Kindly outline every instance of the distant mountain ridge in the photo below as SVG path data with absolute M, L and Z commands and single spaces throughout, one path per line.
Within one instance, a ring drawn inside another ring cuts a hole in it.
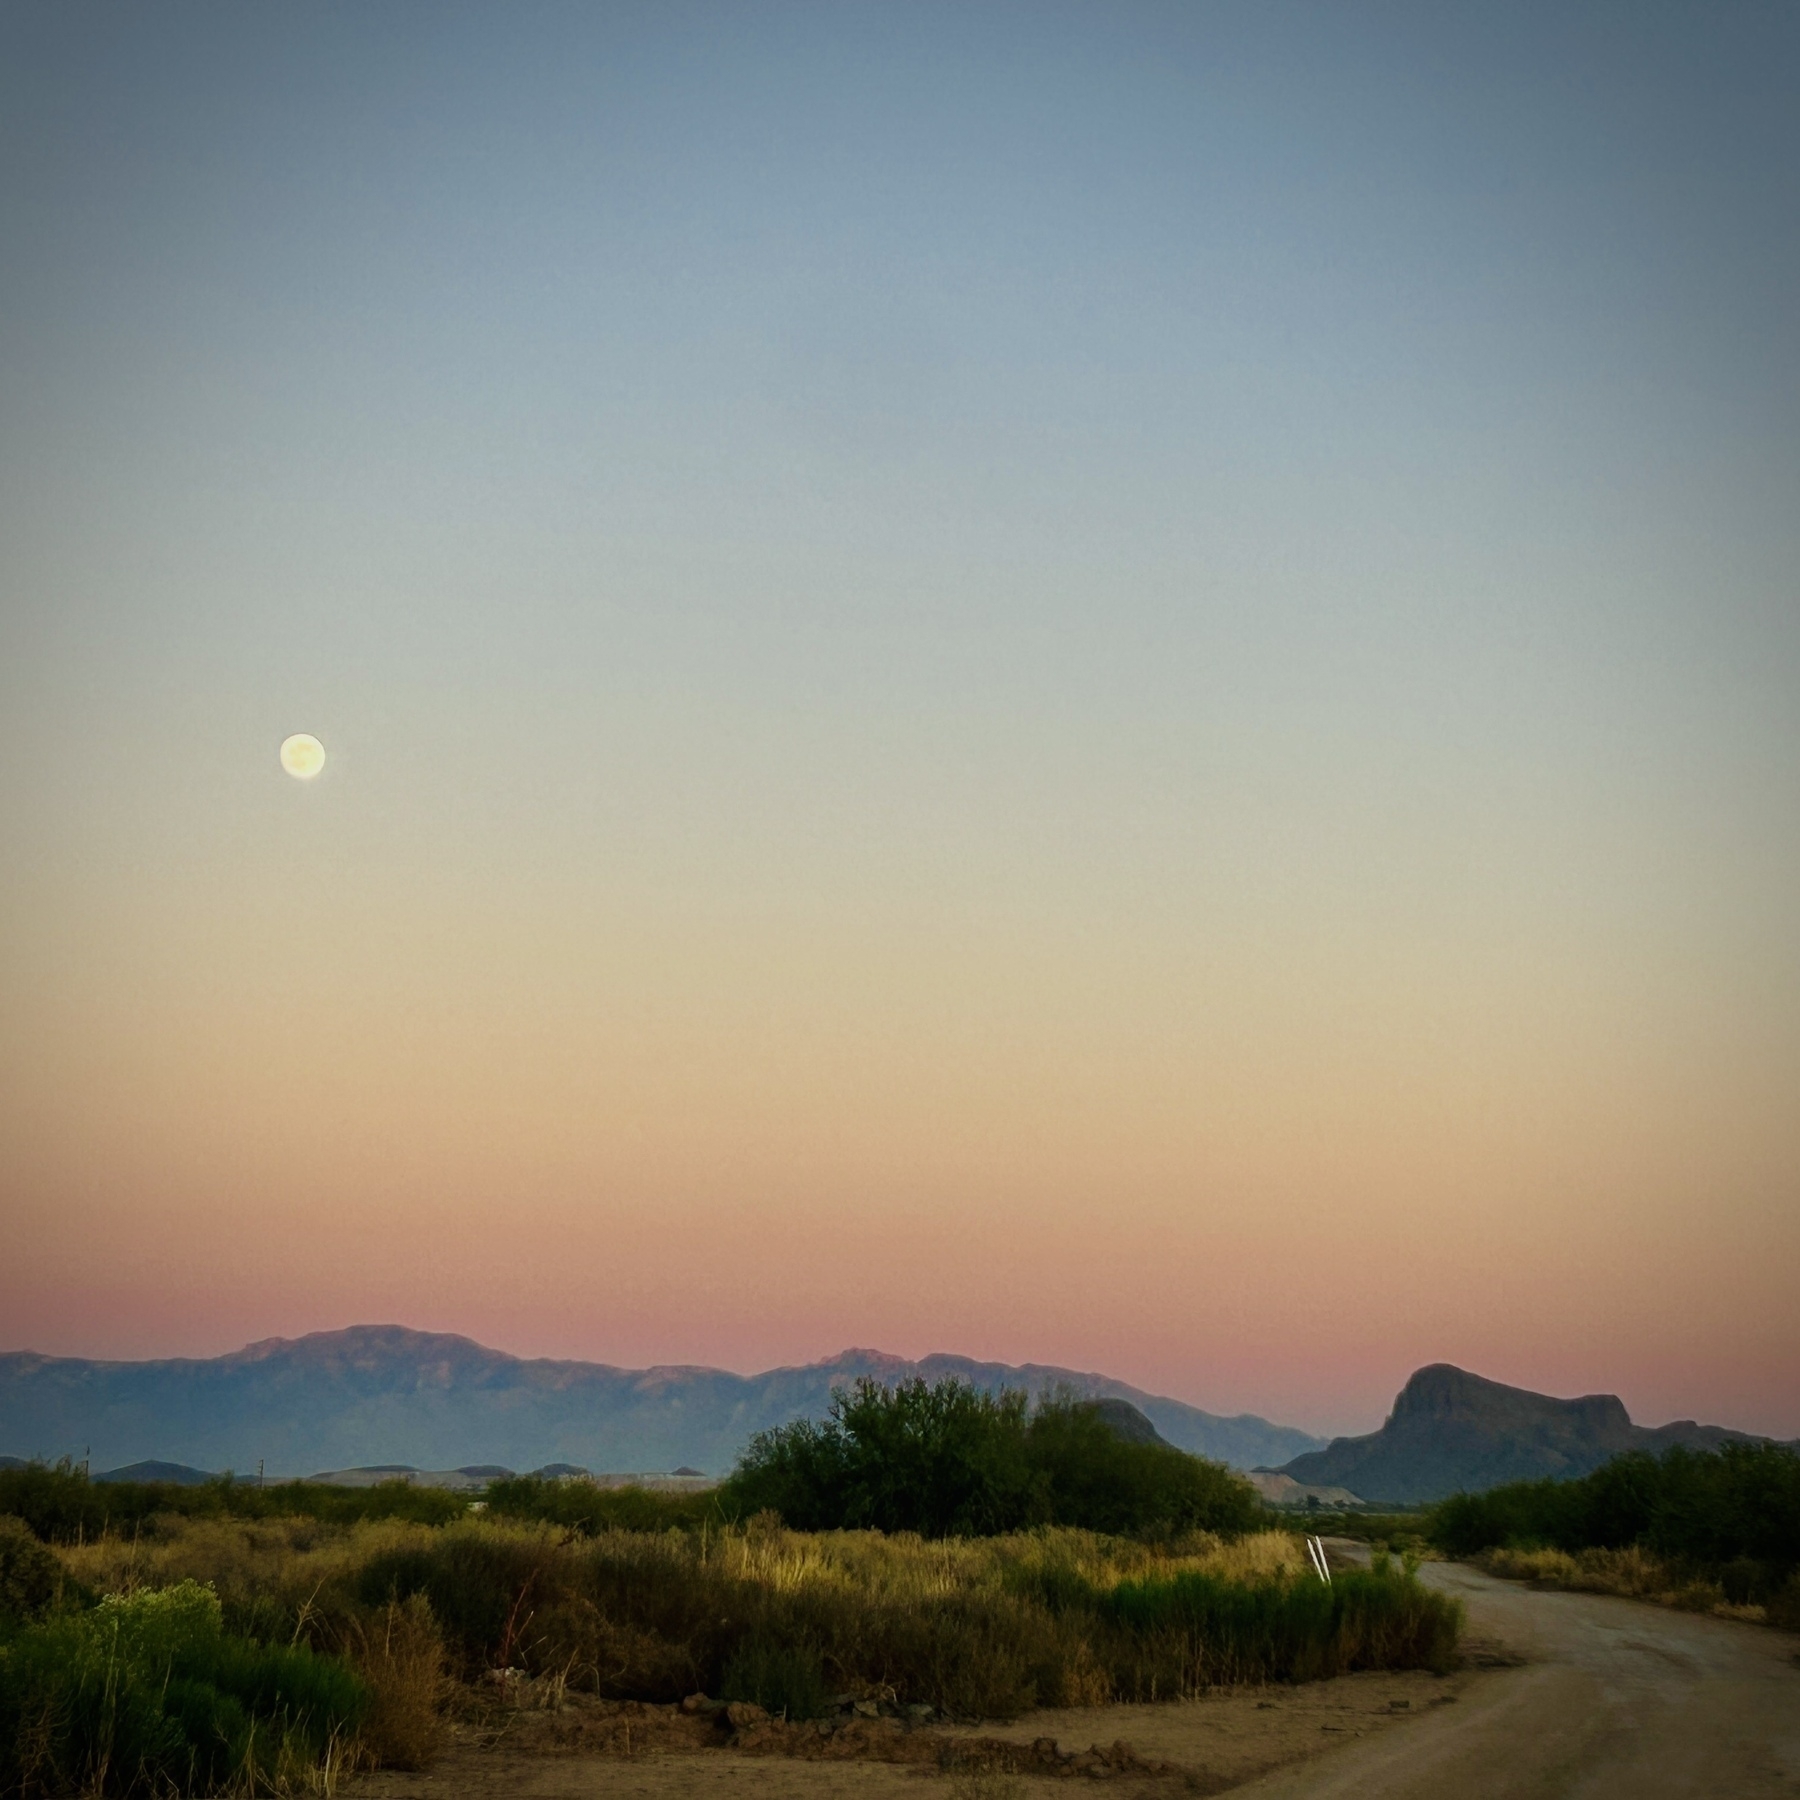
M 1307 1485 L 1346 1487 L 1367 1502 L 1421 1505 L 1460 1491 L 1478 1491 L 1514 1480 L 1579 1477 L 1626 1450 L 1663 1451 L 1677 1444 L 1708 1450 L 1728 1441 L 1755 1441 L 1746 1433 L 1684 1421 L 1653 1428 L 1634 1425 L 1618 1396 L 1594 1394 L 1566 1401 L 1494 1382 L 1447 1364 L 1433 1364 L 1414 1372 L 1398 1395 L 1389 1418 L 1375 1434 L 1334 1439 L 1326 1448 L 1300 1455 L 1273 1471 Z
M 916 1361 L 858 1348 L 825 1361 L 746 1376 L 692 1365 L 631 1370 L 583 1361 L 517 1358 L 460 1336 L 392 1326 L 360 1326 L 293 1339 L 269 1339 L 217 1358 L 114 1362 L 16 1352 L 0 1354 L 0 1447 L 21 1456 L 90 1455 L 95 1467 L 153 1460 L 294 1475 L 388 1463 L 442 1471 L 480 1462 L 528 1469 L 559 1461 L 598 1471 L 691 1467 L 722 1475 L 755 1432 L 826 1411 L 832 1390 L 865 1375 L 884 1381 L 955 1376 L 987 1389 L 1022 1388 L 1035 1395 L 1066 1385 L 1092 1397 L 1128 1400 L 1173 1444 L 1244 1469 L 1321 1447 L 1318 1437 L 1247 1414 L 1227 1419 L 1097 1374 L 1035 1364 L 1016 1366 L 937 1354 Z

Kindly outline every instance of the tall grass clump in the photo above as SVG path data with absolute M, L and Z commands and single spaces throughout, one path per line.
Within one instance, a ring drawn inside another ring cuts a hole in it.
M 302 1646 L 261 1645 L 225 1632 L 217 1595 L 190 1580 L 171 1588 L 108 1598 L 84 1610 L 50 1614 L 10 1632 L 0 1647 L 0 1791 L 8 1795 L 208 1793 L 299 1786 L 322 1765 L 341 1759 L 365 1707 L 365 1689 L 346 1664 Z
M 1102 1615 L 1123 1629 L 1117 1649 L 1120 1698 L 1170 1698 L 1222 1684 L 1310 1681 L 1366 1669 L 1426 1668 L 1442 1674 L 1453 1665 L 1461 1618 L 1460 1603 L 1426 1588 L 1412 1575 L 1379 1559 L 1373 1570 L 1342 1572 L 1328 1585 L 1304 1576 L 1278 1577 L 1253 1583 L 1233 1582 L 1206 1573 L 1191 1572 L 1121 1584 L 1106 1600 Z
M 441 1704 L 447 1689 L 446 1649 L 428 1600 L 416 1593 L 404 1601 L 392 1600 L 374 1614 L 354 1619 L 349 1632 L 348 1656 L 368 1691 L 368 1705 L 359 1730 L 359 1750 L 381 1766 L 417 1770 L 429 1764 L 442 1738 Z

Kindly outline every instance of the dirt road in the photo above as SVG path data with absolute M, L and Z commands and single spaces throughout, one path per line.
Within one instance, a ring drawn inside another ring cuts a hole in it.
M 1474 1686 L 1453 1706 L 1437 1709 L 1400 1731 L 1377 1735 L 1236 1789 L 1241 1800 L 1577 1800 L 1757 1800 L 1800 1795 L 1800 1646 L 1792 1635 L 1607 1597 L 1535 1591 L 1447 1563 L 1427 1566 L 1423 1578 L 1467 1603 L 1471 1639 L 1500 1642 L 1526 1657 L 1526 1665 Z

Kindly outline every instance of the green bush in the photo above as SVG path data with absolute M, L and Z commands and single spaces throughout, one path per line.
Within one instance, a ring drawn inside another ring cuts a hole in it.
M 1159 1537 L 1200 1529 L 1231 1535 L 1254 1529 L 1261 1521 L 1261 1506 L 1252 1488 L 1229 1469 L 1160 1442 L 1130 1442 L 1117 1434 L 1093 1404 L 1061 1397 L 1040 1406 L 1030 1420 L 1026 1435 L 1026 1457 L 1047 1488 L 1052 1522 L 1120 1536 Z
M 728 1701 L 750 1701 L 792 1721 L 823 1717 L 832 1710 L 832 1696 L 826 1684 L 822 1660 L 816 1647 L 786 1642 L 766 1632 L 756 1632 L 745 1639 L 725 1662 L 720 1680 L 719 1696 Z
M 107 1599 L 83 1611 L 53 1615 L 16 1633 L 0 1651 L 0 1791 L 12 1795 L 64 1792 L 120 1794 L 196 1793 L 293 1783 L 349 1738 L 364 1708 L 364 1690 L 346 1664 L 304 1648 L 261 1645 L 224 1633 L 217 1596 L 193 1581 L 172 1588 Z
M 773 1511 L 794 1529 L 914 1531 L 926 1537 L 981 1536 L 1055 1524 L 1118 1534 L 1156 1536 L 1200 1529 L 1232 1535 L 1255 1527 L 1262 1509 L 1247 1483 L 1227 1469 L 1160 1443 L 1130 1442 L 1118 1435 L 1093 1402 L 1060 1396 L 1029 1412 L 1024 1394 L 992 1395 L 952 1379 L 932 1386 L 917 1378 L 890 1389 L 865 1378 L 853 1390 L 836 1394 L 825 1422 L 802 1421 L 756 1436 L 721 1492 L 719 1505 L 740 1517 Z
M 991 1535 L 1050 1519 L 1046 1485 L 1026 1452 L 1026 1398 L 1018 1394 L 991 1395 L 962 1382 L 909 1380 L 889 1389 L 865 1377 L 852 1391 L 835 1393 L 826 1422 L 802 1421 L 755 1438 L 723 1491 L 722 1502 L 747 1514 L 773 1510 L 794 1528 L 914 1531 L 928 1537 Z
M 1772 1443 L 1728 1443 L 1713 1452 L 1676 1447 L 1659 1457 L 1640 1452 L 1626 1453 L 1579 1480 L 1515 1483 L 1483 1493 L 1455 1495 L 1432 1510 L 1427 1526 L 1433 1543 L 1450 1555 L 1467 1557 L 1492 1548 L 1554 1548 L 1574 1554 L 1586 1549 L 1642 1548 L 1762 1604 L 1782 1591 L 1800 1563 L 1800 1451 Z
M 4 1632 L 8 1625 L 35 1617 L 47 1610 L 64 1586 L 61 1566 L 21 1519 L 0 1515 L 0 1632 Z
M 473 1525 L 446 1529 L 429 1541 L 378 1553 L 363 1566 L 356 1580 L 356 1598 L 365 1607 L 378 1607 L 416 1595 L 424 1596 L 442 1633 L 467 1670 L 520 1663 L 537 1613 L 569 1585 L 569 1561 L 548 1539 L 489 1531 Z

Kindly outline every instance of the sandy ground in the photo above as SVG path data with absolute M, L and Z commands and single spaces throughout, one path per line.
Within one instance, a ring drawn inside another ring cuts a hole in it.
M 724 1748 L 724 1733 L 650 1709 L 580 1709 L 520 1720 L 496 1741 L 461 1740 L 429 1773 L 369 1775 L 347 1786 L 348 1800 L 616 1800 L 684 1797 L 947 1797 L 946 1757 L 1013 1762 L 1025 1796 L 1068 1794 L 1071 1780 L 1097 1774 L 1146 1796 L 1237 1791 L 1247 1800 L 1455 1800 L 1689 1796 L 1800 1799 L 1800 1640 L 1770 1630 L 1605 1597 L 1537 1592 L 1454 1565 L 1427 1565 L 1424 1578 L 1466 1600 L 1470 1666 L 1453 1676 L 1361 1675 L 1307 1686 L 1213 1695 L 1194 1702 L 1037 1713 L 1013 1724 L 906 1731 L 884 1722 L 821 1741 L 801 1727 L 745 1732 L 741 1749 Z
M 798 1756 L 787 1733 L 741 1751 L 723 1747 L 724 1733 L 696 1731 L 688 1745 L 638 1741 L 628 1755 L 616 1735 L 608 1751 L 553 1746 L 530 1726 L 489 1746 L 461 1743 L 426 1773 L 365 1776 L 348 1790 L 355 1800 L 452 1800 L 491 1795 L 527 1800 L 702 1794 L 745 1796 L 905 1796 L 918 1800 L 946 1792 L 945 1759 L 1015 1765 L 1027 1794 L 1062 1794 L 1095 1767 L 1094 1746 L 1107 1757 L 1101 1775 L 1145 1792 L 1212 1794 L 1333 1747 L 1408 1726 L 1429 1711 L 1456 1703 L 1486 1676 L 1477 1669 L 1442 1679 L 1421 1673 L 1362 1675 L 1300 1687 L 1216 1694 L 1194 1702 L 1037 1712 L 1017 1722 L 905 1732 L 884 1723 L 851 1758 L 841 1737 L 816 1748 L 802 1740 Z M 1056 1740 L 1055 1762 L 1069 1772 L 1050 1774 L 1047 1739 Z

